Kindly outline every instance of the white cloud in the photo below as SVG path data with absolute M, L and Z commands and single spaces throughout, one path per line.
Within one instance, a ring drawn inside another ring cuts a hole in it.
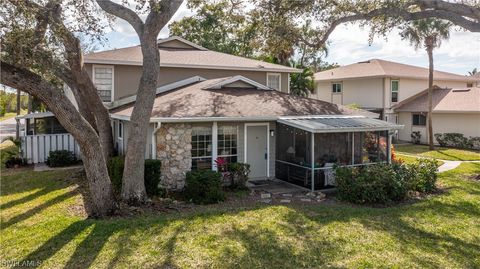
M 337 28 L 330 37 L 329 55 L 326 61 L 335 62 L 342 64 L 348 64 L 373 58 L 378 58 L 422 66 L 427 66 L 428 63 L 426 53 L 423 49 L 416 50 L 406 40 L 402 40 L 397 29 L 388 34 L 386 39 L 383 37 L 376 37 L 371 45 L 368 44 L 368 28 L 363 29 L 357 25 L 344 25 Z M 437 69 L 464 74 L 476 67 L 480 67 L 480 34 L 456 30 L 453 30 L 449 40 L 442 43 L 442 46 L 434 51 L 434 55 L 435 65 Z

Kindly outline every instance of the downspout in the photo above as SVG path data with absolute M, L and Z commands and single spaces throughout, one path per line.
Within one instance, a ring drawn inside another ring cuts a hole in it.
M 161 122 L 156 122 L 154 126 L 156 126 L 155 127 L 152 133 L 152 148 L 151 146 L 152 155 L 151 153 L 152 159 L 157 159 L 156 148 L 156 144 L 157 140 L 156 137 L 156 133 L 161 127 Z

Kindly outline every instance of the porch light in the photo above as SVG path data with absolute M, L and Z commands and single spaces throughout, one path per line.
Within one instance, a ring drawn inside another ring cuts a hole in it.
M 274 130 L 270 130 L 270 136 L 273 137 L 274 137 L 275 131 Z

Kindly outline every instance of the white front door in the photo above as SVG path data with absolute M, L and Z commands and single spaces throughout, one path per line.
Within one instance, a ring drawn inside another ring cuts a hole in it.
M 252 178 L 256 178 L 267 177 L 268 161 L 268 125 L 256 125 L 250 126 L 246 125 L 246 161 L 250 166 L 251 171 L 250 176 Z

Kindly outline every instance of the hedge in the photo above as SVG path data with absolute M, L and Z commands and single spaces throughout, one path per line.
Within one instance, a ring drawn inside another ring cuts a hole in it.
M 150 159 L 145 160 L 144 182 L 146 190 L 147 195 L 151 197 L 156 196 L 161 194 L 161 190 L 158 186 L 160 182 L 161 174 L 161 162 L 158 160 Z M 124 166 L 124 156 L 117 156 L 111 158 L 108 164 L 108 170 L 112 184 L 114 188 L 117 192 L 121 192 L 123 174 Z
M 399 163 L 370 165 L 362 167 L 336 167 L 337 196 L 340 200 L 360 204 L 386 204 L 405 200 L 412 192 L 429 193 L 435 191 L 435 184 L 437 180 L 437 166 L 436 161 L 427 159 L 422 159 L 414 164 L 403 164 Z

